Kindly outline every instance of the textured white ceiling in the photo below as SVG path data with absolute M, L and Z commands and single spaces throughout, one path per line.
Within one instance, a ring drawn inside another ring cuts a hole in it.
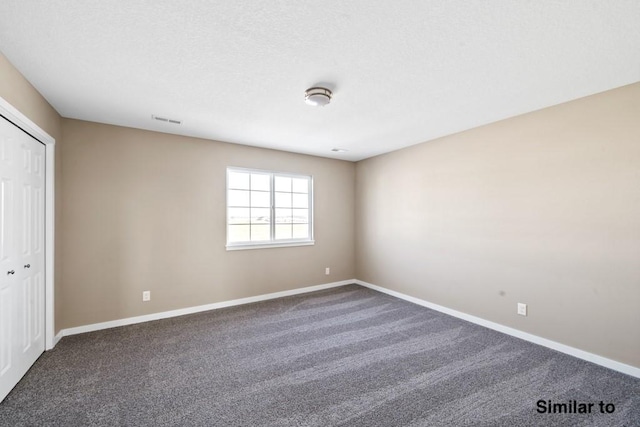
M 253 0 L 147 0 L 1 0 L 0 5 L 0 50 L 63 116 L 80 119 L 350 160 L 357 160 L 627 84 L 640 81 L 640 0 L 401 0 Z M 322 83 L 334 91 L 333 103 L 323 108 L 308 107 L 302 99 L 305 89 Z M 151 114 L 184 120 L 181 126 L 152 121 Z M 349 149 L 347 153 L 331 153 L 333 147 Z

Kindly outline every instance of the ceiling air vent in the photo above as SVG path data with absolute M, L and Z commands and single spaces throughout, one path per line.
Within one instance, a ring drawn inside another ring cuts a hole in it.
M 171 119 L 164 117 L 157 116 L 155 115 L 151 115 L 152 119 L 163 122 L 175 124 L 179 125 L 183 122 L 181 120 Z

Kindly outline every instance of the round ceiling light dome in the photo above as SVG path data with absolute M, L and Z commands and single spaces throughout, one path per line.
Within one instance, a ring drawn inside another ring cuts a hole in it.
M 313 87 L 305 90 L 305 101 L 308 105 L 315 106 L 324 106 L 330 103 L 332 97 L 332 93 L 329 89 L 321 87 Z

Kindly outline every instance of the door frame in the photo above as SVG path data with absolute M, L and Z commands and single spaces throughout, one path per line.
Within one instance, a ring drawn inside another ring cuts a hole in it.
M 43 130 L 31 120 L 0 96 L 0 113 L 15 125 L 45 145 L 45 351 L 53 348 L 57 341 L 55 335 L 55 322 L 54 289 L 55 267 L 54 258 L 55 250 L 55 139 Z

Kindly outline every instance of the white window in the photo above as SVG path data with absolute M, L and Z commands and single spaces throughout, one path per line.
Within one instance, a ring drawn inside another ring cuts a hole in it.
M 313 244 L 312 176 L 236 168 L 227 168 L 227 250 L 269 247 L 307 245 Z

